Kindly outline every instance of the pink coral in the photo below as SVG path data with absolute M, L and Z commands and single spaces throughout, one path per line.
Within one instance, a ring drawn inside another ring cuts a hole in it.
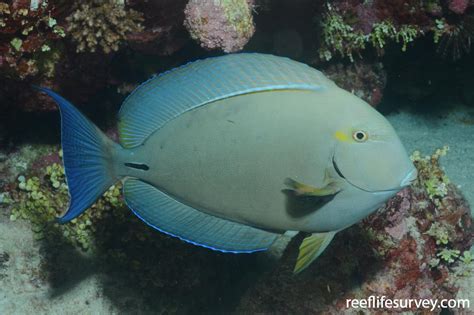
M 463 14 L 470 4 L 470 1 L 468 0 L 450 0 L 448 5 L 450 10 L 455 13 L 460 15 Z
M 221 49 L 225 52 L 234 52 L 242 49 L 251 37 L 255 30 L 252 17 L 252 3 L 245 0 L 229 1 L 220 1 L 206 0 L 202 1 L 198 0 L 190 0 L 185 9 L 185 25 L 189 32 L 192 38 L 199 42 L 202 47 L 208 49 Z

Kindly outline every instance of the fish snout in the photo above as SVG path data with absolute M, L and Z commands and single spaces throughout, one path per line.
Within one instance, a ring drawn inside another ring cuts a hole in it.
M 414 168 L 410 171 L 409 171 L 402 181 L 401 180 L 400 187 L 405 187 L 411 185 L 416 179 L 418 174 L 416 168 Z

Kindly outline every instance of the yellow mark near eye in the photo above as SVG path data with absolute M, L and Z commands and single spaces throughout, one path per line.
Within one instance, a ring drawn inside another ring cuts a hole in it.
M 336 139 L 342 142 L 346 142 L 350 140 L 348 136 L 344 133 L 340 131 L 336 131 L 334 135 Z

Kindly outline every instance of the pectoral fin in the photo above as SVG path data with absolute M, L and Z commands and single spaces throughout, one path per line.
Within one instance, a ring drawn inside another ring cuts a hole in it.
M 299 253 L 296 264 L 294 270 L 295 275 L 308 267 L 326 248 L 332 240 L 336 232 L 328 232 L 324 233 L 314 233 L 304 239 L 299 249 Z
M 299 182 L 290 178 L 285 179 L 285 184 L 293 190 L 297 196 L 314 196 L 321 197 L 333 195 L 337 194 L 341 190 L 340 186 L 338 182 L 333 180 L 328 180 L 326 185 L 324 187 L 320 188 L 315 187 L 305 184 Z

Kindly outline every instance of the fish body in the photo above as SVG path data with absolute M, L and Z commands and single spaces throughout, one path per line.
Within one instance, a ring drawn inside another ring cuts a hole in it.
M 142 146 L 131 150 L 137 158 L 151 168 L 141 178 L 172 196 L 209 214 L 234 221 L 271 230 L 285 231 L 290 230 L 310 232 L 322 232 L 339 230 L 361 220 L 397 191 L 393 190 L 376 194 L 364 191 L 346 182 L 342 183 L 342 191 L 329 202 L 319 207 L 317 211 L 292 208 L 288 205 L 289 198 L 285 191 L 285 178 L 290 177 L 315 186 L 322 186 L 326 168 L 332 169 L 332 159 L 338 140 L 332 135 L 343 125 L 350 121 L 352 116 L 361 110 L 356 103 L 347 110 L 346 120 L 341 115 L 345 103 L 335 97 L 334 92 L 330 90 L 320 92 L 283 90 L 248 94 L 217 101 L 182 114 L 151 135 Z M 354 98 L 350 93 L 345 94 L 341 97 Z M 327 106 L 317 106 L 325 101 Z
M 66 222 L 81 214 L 115 181 L 124 179 L 124 196 L 128 205 L 144 222 L 161 231 L 194 244 L 226 252 L 251 252 L 267 249 L 279 234 L 289 231 L 301 231 L 315 234 L 303 242 L 295 271 L 300 271 L 318 256 L 330 242 L 334 233 L 363 219 L 416 177 L 416 172 L 395 132 L 385 118 L 363 101 L 338 87 L 317 70 L 286 58 L 259 54 L 235 54 L 194 62 L 151 79 L 136 89 L 125 101 L 120 112 L 119 130 L 121 141 L 117 144 L 108 139 L 67 101 L 50 90 L 42 89 L 56 100 L 61 110 L 64 162 L 71 198 L 69 209 L 59 221 Z

